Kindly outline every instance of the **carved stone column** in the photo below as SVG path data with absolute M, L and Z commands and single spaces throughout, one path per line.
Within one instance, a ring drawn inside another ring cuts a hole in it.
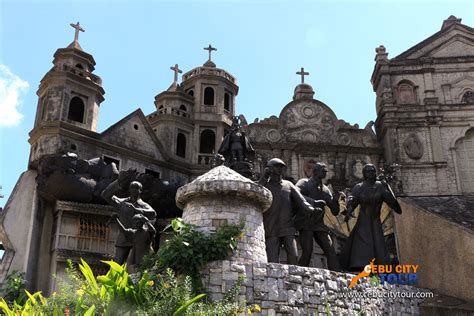
M 187 223 L 195 225 L 205 232 L 212 232 L 224 223 L 233 224 L 239 224 L 242 220 L 244 224 L 244 235 L 238 242 L 237 248 L 230 260 L 244 262 L 267 262 L 265 246 L 265 239 L 262 213 L 270 207 L 272 202 L 272 196 L 269 190 L 244 177 L 227 167 L 221 165 L 211 170 L 178 190 L 176 197 L 177 205 L 183 209 L 183 220 Z

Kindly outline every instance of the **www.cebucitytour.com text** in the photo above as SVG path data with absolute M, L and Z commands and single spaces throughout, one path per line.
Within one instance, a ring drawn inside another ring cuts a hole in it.
M 434 296 L 433 292 L 428 291 L 422 292 L 398 291 L 371 291 L 369 290 L 361 292 L 359 291 L 349 290 L 337 293 L 338 298 L 431 298 Z

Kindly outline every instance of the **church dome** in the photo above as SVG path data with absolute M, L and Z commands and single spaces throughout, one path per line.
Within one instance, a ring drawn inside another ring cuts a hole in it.
M 213 61 L 209 60 L 207 61 L 202 65 L 205 67 L 217 68 L 216 67 L 216 65 Z
M 305 83 L 301 83 L 295 87 L 293 100 L 304 99 L 313 99 L 314 91 L 311 85 Z

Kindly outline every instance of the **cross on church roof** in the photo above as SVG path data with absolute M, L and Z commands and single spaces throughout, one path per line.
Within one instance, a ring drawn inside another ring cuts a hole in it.
M 305 75 L 309 75 L 309 72 L 305 72 L 304 69 L 304 67 L 301 67 L 301 69 L 298 73 L 297 71 L 296 74 L 301 75 L 301 83 L 304 83 L 304 77 Z
M 84 32 L 86 31 L 82 28 L 81 27 L 79 22 L 77 22 L 77 24 L 70 23 L 70 26 L 74 28 L 75 29 L 75 33 L 74 42 L 77 42 L 78 41 L 79 31 Z
M 202 49 L 207 50 L 208 50 L 209 54 L 209 59 L 207 60 L 211 61 L 211 53 L 212 51 L 216 51 L 218 50 L 210 45 L 212 44 L 209 44 L 209 46 Z
M 178 73 L 182 73 L 182 70 L 179 69 L 178 64 L 174 64 L 176 65 L 174 67 L 170 67 L 170 69 L 174 71 L 174 83 L 177 83 L 178 79 Z

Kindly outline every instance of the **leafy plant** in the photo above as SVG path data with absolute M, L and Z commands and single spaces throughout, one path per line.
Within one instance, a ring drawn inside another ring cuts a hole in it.
M 157 253 L 146 257 L 140 270 L 156 268 L 159 272 L 171 267 L 178 274 L 182 274 L 191 276 L 196 294 L 203 291 L 199 273 L 202 268 L 209 262 L 217 260 L 224 260 L 230 256 L 237 246 L 238 239 L 242 236 L 244 224 L 236 225 L 225 224 L 221 226 L 212 234 L 206 234 L 197 230 L 196 226 L 185 223 L 179 218 L 173 220 L 165 230 L 172 229 L 173 236 L 161 246 Z
M 194 297 L 191 279 L 189 276 L 181 276 L 177 277 L 171 269 L 167 269 L 163 274 L 152 275 L 152 281 L 155 285 L 146 295 L 146 300 L 148 304 L 143 305 L 141 309 L 145 314 L 154 315 L 170 315 L 174 314 L 179 315 L 186 314 L 190 306 L 205 296 L 204 294 L 195 295 Z
M 126 265 L 119 265 L 112 261 L 104 261 L 110 268 L 106 275 L 95 277 L 89 265 L 81 259 L 78 271 L 69 260 L 67 271 L 69 282 L 62 284 L 60 293 L 54 292 L 49 298 L 45 297 L 39 292 L 32 294 L 27 291 L 24 292 L 27 299 L 21 304 L 14 302 L 10 304 L 4 299 L 0 299 L 0 309 L 6 316 L 31 315 L 50 315 L 57 316 L 84 315 L 88 316 L 97 315 L 208 315 L 207 311 L 213 310 L 212 303 L 201 304 L 195 308 L 196 303 L 203 298 L 205 294 L 194 295 L 190 276 L 176 277 L 172 269 L 167 269 L 164 274 L 151 275 L 146 272 L 142 273 L 138 280 L 134 283 L 126 271 Z M 234 303 L 221 302 L 216 305 L 230 312 L 225 315 L 235 314 L 239 305 Z M 221 313 L 212 313 L 216 315 L 224 315 Z
M 27 315 L 51 315 L 56 316 L 67 315 L 149 315 L 235 315 L 240 312 L 249 313 L 260 310 L 259 305 L 245 306 L 243 302 L 239 304 L 237 300 L 243 277 L 225 294 L 223 301 L 211 302 L 202 301 L 203 297 L 199 273 L 203 266 L 210 261 L 226 259 L 237 246 L 237 242 L 242 233 L 243 226 L 225 225 L 219 228 L 214 234 L 208 235 L 198 231 L 195 226 L 186 224 L 177 218 L 169 225 L 175 235 L 154 256 L 150 256 L 142 267 L 137 281 L 135 283 L 126 270 L 126 265 L 120 265 L 112 261 L 102 261 L 109 266 L 108 274 L 95 277 L 89 265 L 82 258 L 77 269 L 69 259 L 66 271 L 69 282 L 58 282 L 60 290 L 45 298 L 40 292 L 32 293 L 23 290 L 24 284 L 20 275 L 13 276 L 9 287 L 13 301 L 8 301 L 4 298 L 0 299 L 0 310 L 8 316 Z M 144 267 L 155 267 L 155 272 L 151 275 Z M 23 294 L 23 299 L 18 299 Z
M 147 306 L 143 306 L 138 314 L 151 315 L 203 315 L 236 315 L 240 313 L 246 313 L 250 314 L 255 311 L 261 311 L 261 307 L 257 305 L 245 306 L 245 302 L 239 302 L 238 299 L 240 288 L 244 280 L 243 276 L 225 293 L 223 300 L 211 302 L 203 300 L 206 294 L 201 294 L 194 296 L 191 278 L 188 276 L 176 276 L 171 269 L 167 269 L 165 273 L 154 276 L 156 281 L 156 285 L 149 294 L 148 300 L 151 304 Z
M 5 277 L 4 286 L 1 292 L 2 292 L 2 296 L 6 301 L 13 305 L 13 302 L 17 302 L 19 304 L 23 304 L 28 298 L 25 292 L 26 282 L 25 275 L 23 272 L 13 271 Z

